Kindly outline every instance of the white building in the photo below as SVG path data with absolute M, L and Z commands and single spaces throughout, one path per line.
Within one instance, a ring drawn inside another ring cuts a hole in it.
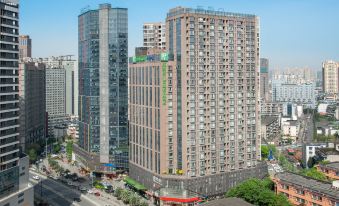
M 272 82 L 272 101 L 274 102 L 289 103 L 294 103 L 303 105 L 306 107 L 310 108 L 314 108 L 316 99 L 315 98 L 315 85 L 314 83 L 310 83 L 298 84 L 286 82 L 286 80 L 276 79 L 275 78 Z
M 309 159 L 310 158 L 315 156 L 316 154 L 316 148 L 326 148 L 327 146 L 327 144 L 325 143 L 312 143 L 306 144 L 308 143 L 304 144 L 303 145 L 303 149 L 302 153 L 303 157 L 302 158 L 303 164 L 306 168 L 307 166 L 307 162 Z

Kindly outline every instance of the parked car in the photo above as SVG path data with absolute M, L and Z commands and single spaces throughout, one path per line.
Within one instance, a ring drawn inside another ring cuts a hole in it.
M 34 179 L 37 180 L 41 179 L 40 178 L 40 177 L 36 175 L 31 177 Z
M 81 202 L 81 199 L 78 197 L 74 197 L 73 200 L 77 202 Z

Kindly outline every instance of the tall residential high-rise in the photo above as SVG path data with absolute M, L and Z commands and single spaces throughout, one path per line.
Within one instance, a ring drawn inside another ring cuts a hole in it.
M 129 93 L 130 104 L 129 108 L 130 118 L 130 176 L 143 184 L 150 190 L 156 192 L 160 199 L 165 201 L 166 197 L 174 198 L 180 196 L 179 200 L 191 201 L 195 194 L 204 195 L 215 195 L 222 194 L 230 188 L 250 177 L 263 177 L 267 172 L 267 166 L 260 162 L 260 126 L 259 105 L 259 20 L 255 15 L 241 14 L 207 10 L 177 7 L 168 11 L 166 23 L 166 46 L 168 53 L 147 56 L 135 57 L 131 59 L 129 78 L 130 82 Z
M 46 116 L 45 114 L 46 110 L 45 91 L 46 93 L 45 70 L 45 66 L 44 64 L 32 61 L 22 61 L 19 65 L 19 95 L 20 117 L 20 140 L 24 151 L 28 151 L 27 150 L 30 144 L 35 143 L 45 138 L 46 130 Z
M 54 127 L 60 124 L 64 123 L 66 115 L 66 110 L 65 99 L 66 93 L 65 89 L 66 75 L 66 70 L 62 67 L 58 67 L 60 66 L 55 67 L 52 65 L 46 65 L 46 78 L 45 76 L 46 84 L 46 110 L 48 118 L 48 130 L 47 135 L 52 138 L 54 134 Z
M 265 101 L 269 101 L 270 94 L 269 93 L 269 60 L 265 58 L 260 58 L 260 96 L 261 100 Z
M 338 94 L 339 90 L 339 63 L 330 60 L 328 61 L 323 62 L 322 69 L 323 87 L 323 92 L 330 94 Z
M 0 149 L 0 205 L 17 205 L 21 206 L 26 205 L 33 205 L 33 187 L 28 182 L 28 177 L 29 159 L 25 154 L 21 153 L 19 137 L 19 83 L 18 78 L 19 42 L 19 0 L 0 0 L 0 5 L 1 11 L 0 15 L 1 21 L 1 41 L 0 78 Z
M 166 47 L 166 24 L 159 22 L 157 23 L 144 23 L 143 26 L 143 46 L 148 48 L 152 48 L 165 49 Z
M 76 60 L 72 59 L 73 55 L 65 55 L 63 56 L 53 57 L 42 59 L 42 61 L 46 64 L 48 68 L 63 68 L 65 71 L 65 105 L 65 114 L 68 116 L 78 115 L 78 65 Z
M 124 8 L 112 8 L 110 4 L 100 4 L 99 9 L 85 11 L 78 16 L 79 30 L 79 92 L 79 139 L 80 153 L 76 151 L 77 155 L 82 155 L 86 162 L 94 160 L 92 164 L 87 164 L 94 169 L 101 170 L 110 170 L 114 168 L 128 168 L 128 61 L 128 11 Z M 88 154 L 92 155 L 92 158 L 88 158 Z
M 32 57 L 32 41 L 29 36 L 30 35 L 20 35 L 19 38 L 19 59 L 22 59 L 28 57 Z

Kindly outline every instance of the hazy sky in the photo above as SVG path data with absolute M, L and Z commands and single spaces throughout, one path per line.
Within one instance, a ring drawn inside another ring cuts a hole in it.
M 199 6 L 206 8 L 211 7 L 216 10 L 221 8 L 225 11 L 255 14 L 260 17 L 261 46 L 260 56 L 270 58 L 270 69 L 283 69 L 289 67 L 307 67 L 320 70 L 322 61 L 328 59 L 339 60 L 339 0 L 165 0 L 51 0 L 20 0 L 20 33 L 30 35 L 33 40 L 33 57 L 42 57 L 72 54 L 77 55 L 77 29 L 78 25 L 77 18 L 83 8 L 88 6 L 92 9 L 97 9 L 99 3 L 111 3 L 113 7 L 124 7 L 129 9 L 129 55 L 134 55 L 134 47 L 142 45 L 142 23 L 147 22 L 154 22 L 165 21 L 166 14 L 169 9 L 178 6 L 197 8 Z

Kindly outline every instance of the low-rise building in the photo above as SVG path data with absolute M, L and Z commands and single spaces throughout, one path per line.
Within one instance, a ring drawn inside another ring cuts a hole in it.
M 324 164 L 320 164 L 316 166 L 317 170 L 321 172 L 327 177 L 331 179 L 339 180 L 339 162 L 331 162 L 333 163 Z
M 316 148 L 315 154 L 316 152 L 316 157 L 314 159 L 318 161 L 322 161 L 335 162 L 339 161 L 339 151 L 337 150 L 333 147 L 328 147 L 324 148 Z
M 282 173 L 277 173 L 273 179 L 275 186 L 275 190 L 277 194 L 282 194 L 286 196 L 290 202 L 294 205 L 321 206 L 335 206 L 339 205 L 339 190 L 332 184 L 327 182 L 316 180 L 311 178 L 288 172 Z
M 314 157 L 316 154 L 316 148 L 323 148 L 327 147 L 327 144 L 325 143 L 308 143 L 310 144 L 304 143 L 303 145 L 302 156 L 302 160 L 304 167 L 307 167 L 307 163 L 309 159 Z
M 281 103 L 271 102 L 263 102 L 265 101 L 261 102 L 260 107 L 261 105 L 261 113 L 262 115 L 279 114 L 282 112 L 283 108 L 282 109 L 283 105 Z
M 261 118 L 261 137 L 266 140 L 271 140 L 278 136 L 280 133 L 280 126 L 279 115 L 262 115 Z
M 299 121 L 293 120 L 288 120 L 290 121 L 286 121 L 282 126 L 283 136 L 287 138 L 290 138 L 295 141 L 298 136 L 299 132 L 299 126 L 300 126 L 298 122 Z

